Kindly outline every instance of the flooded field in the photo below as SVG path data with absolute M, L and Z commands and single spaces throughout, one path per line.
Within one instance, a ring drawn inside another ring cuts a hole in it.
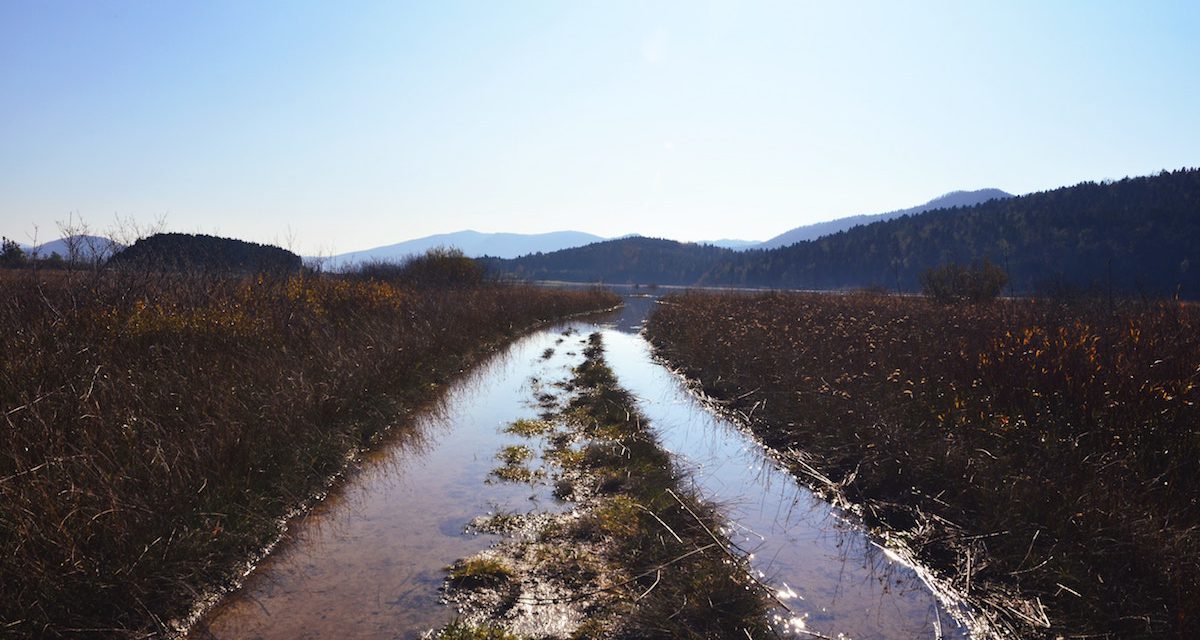
M 448 564 L 493 545 L 497 536 L 466 531 L 472 518 L 500 511 L 516 513 L 558 511 L 570 506 L 553 499 L 549 484 L 497 482 L 495 452 L 522 440 L 502 429 L 517 419 L 538 417 L 540 403 L 561 392 L 552 384 L 568 378 L 590 332 L 601 331 L 618 381 L 634 394 L 658 436 L 707 499 L 719 505 L 729 525 L 728 536 L 750 555 L 752 568 L 779 598 L 778 625 L 783 634 L 801 637 L 902 638 L 969 637 L 959 622 L 939 603 L 919 575 L 869 538 L 850 519 L 806 490 L 736 426 L 715 415 L 686 390 L 681 380 L 652 359 L 648 345 L 636 332 L 654 299 L 633 296 L 621 314 L 598 321 L 581 321 L 542 330 L 520 340 L 453 384 L 443 403 L 422 416 L 414 435 L 397 438 L 361 464 L 326 501 L 291 526 L 287 539 L 247 579 L 244 587 L 211 612 L 192 633 L 193 638 L 414 638 L 455 618 L 454 609 L 442 603 L 440 589 Z

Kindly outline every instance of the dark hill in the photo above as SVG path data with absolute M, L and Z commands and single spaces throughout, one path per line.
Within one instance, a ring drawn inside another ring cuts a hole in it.
M 988 188 L 971 191 L 954 191 L 935 198 L 924 204 L 909 208 L 877 214 L 859 215 L 797 227 L 762 243 L 756 248 L 769 249 L 786 246 L 803 241 L 812 240 L 863 225 L 933 210 L 957 207 L 969 207 L 995 199 L 1007 199 L 1013 195 L 998 189 Z
M 826 289 L 879 286 L 906 291 L 918 291 L 918 276 L 923 270 L 947 262 L 966 263 L 987 258 L 1009 272 L 1015 293 L 1055 292 L 1087 290 L 1160 296 L 1176 294 L 1200 299 L 1200 170 L 1187 169 L 1107 183 L 1086 183 L 1018 197 L 990 201 L 967 208 L 942 209 L 864 225 L 817 239 L 774 249 L 738 252 L 643 238 L 622 239 L 513 260 L 488 262 L 492 270 L 530 279 Z
M 163 233 L 144 238 L 115 254 L 108 264 L 112 266 L 169 271 L 288 272 L 300 270 L 302 263 L 300 256 L 279 247 L 214 236 L 176 233 Z
M 880 285 L 910 291 L 918 289 L 917 278 L 924 269 L 947 262 L 966 263 L 987 258 L 1008 271 L 1016 292 L 1113 289 L 1128 294 L 1171 295 L 1179 288 L 1186 297 L 1200 297 L 1200 273 L 1190 267 L 1200 259 L 1200 170 L 1192 169 L 1101 184 L 1091 182 L 1009 199 L 993 200 L 967 209 L 941 210 L 871 224 L 812 241 L 770 251 L 750 252 L 733 256 L 710 271 L 707 278 L 719 282 L 751 282 L 769 286 L 824 289 Z
M 574 282 L 694 284 L 716 263 L 723 258 L 735 254 L 733 250 L 707 245 L 684 243 L 662 239 L 635 236 L 594 243 L 580 247 L 547 253 L 539 253 L 511 260 L 488 258 L 480 260 L 490 271 L 528 280 L 560 280 Z

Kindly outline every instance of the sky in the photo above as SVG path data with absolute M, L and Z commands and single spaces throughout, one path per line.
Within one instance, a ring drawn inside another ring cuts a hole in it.
M 464 229 L 529 233 L 573 229 L 609 237 L 633 233 L 689 241 L 734 238 L 763 240 L 802 224 L 917 205 L 950 190 L 996 187 L 1017 194 L 1200 164 L 1200 2 L 1013 1 L 997 2 L 746 2 L 554 1 L 404 2 L 0 0 L 0 234 L 27 243 L 58 238 L 61 223 L 126 234 L 158 228 L 280 244 L 307 255 L 329 255 Z

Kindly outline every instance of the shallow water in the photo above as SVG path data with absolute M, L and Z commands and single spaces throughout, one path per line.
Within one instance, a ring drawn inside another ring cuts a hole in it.
M 471 518 L 498 510 L 513 512 L 558 510 L 566 507 L 552 499 L 548 485 L 489 482 L 499 448 L 524 441 L 501 430 L 512 421 L 539 415 L 535 395 L 555 392 L 550 383 L 570 377 L 570 367 L 582 360 L 583 342 L 591 331 L 603 330 L 609 363 L 623 385 L 633 393 L 664 444 L 690 472 L 702 494 L 719 504 L 730 523 L 729 536 L 751 555 L 751 564 L 790 611 L 780 610 L 781 625 L 802 637 L 909 638 L 966 637 L 911 569 L 884 553 L 848 519 L 800 485 L 749 437 L 705 408 L 673 374 L 652 359 L 648 344 L 636 332 L 655 300 L 645 296 L 629 298 L 625 310 L 600 325 L 582 321 L 541 331 L 520 340 L 451 385 L 444 402 L 419 417 L 417 428 L 398 436 L 359 466 L 323 503 L 292 525 L 285 541 L 247 578 L 245 586 L 206 616 L 191 637 L 242 638 L 413 638 L 454 618 L 454 611 L 438 602 L 446 565 L 491 546 L 495 536 L 463 532 Z
M 419 638 L 422 632 L 450 621 L 455 612 L 438 602 L 445 567 L 458 558 L 478 552 L 494 542 L 494 535 L 463 533 L 471 518 L 499 509 L 516 512 L 562 509 L 547 486 L 490 481 L 489 474 L 501 464 L 494 458 L 500 447 L 525 441 L 501 430 L 515 419 L 537 417 L 531 375 L 568 367 L 565 354 L 544 361 L 540 354 L 560 337 L 556 331 L 543 331 L 520 340 L 452 384 L 443 402 L 417 419 L 416 429 L 398 435 L 359 465 L 325 501 L 291 525 L 284 541 L 248 577 L 243 587 L 214 609 L 190 635 L 194 638 Z

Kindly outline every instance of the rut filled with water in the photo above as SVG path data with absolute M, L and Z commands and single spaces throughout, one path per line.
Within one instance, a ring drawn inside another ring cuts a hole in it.
M 453 383 L 442 401 L 357 466 L 326 500 L 290 526 L 284 542 L 247 577 L 244 586 L 211 611 L 190 635 L 197 638 L 415 638 L 456 618 L 454 609 L 442 601 L 440 588 L 450 563 L 491 546 L 498 537 L 466 530 L 472 519 L 485 514 L 560 511 L 571 506 L 555 500 L 549 484 L 497 482 L 495 452 L 522 440 L 503 429 L 516 420 L 538 418 L 541 406 L 582 359 L 583 342 L 592 331 L 602 331 L 610 365 L 622 386 L 632 392 L 656 433 L 705 498 L 719 505 L 728 523 L 728 536 L 749 556 L 756 575 L 771 588 L 782 605 L 776 611 L 780 632 L 799 637 L 899 638 L 967 637 L 967 633 L 920 574 L 864 532 L 852 518 L 812 494 L 750 437 L 691 395 L 683 381 L 654 360 L 649 345 L 637 332 L 654 298 L 633 296 L 619 315 L 599 320 L 566 323 L 525 336 Z

